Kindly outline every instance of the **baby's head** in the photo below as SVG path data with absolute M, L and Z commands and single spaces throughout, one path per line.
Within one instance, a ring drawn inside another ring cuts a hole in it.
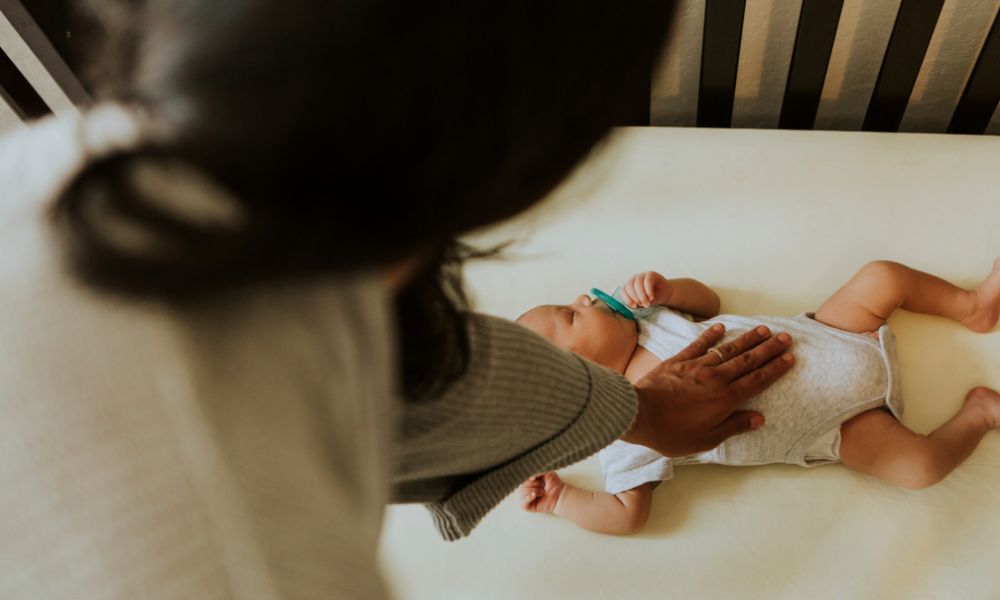
M 623 372 L 637 346 L 638 334 L 636 323 L 613 311 L 603 301 L 591 299 L 588 295 L 581 295 L 568 305 L 543 305 L 530 309 L 518 318 L 517 322 L 540 334 L 558 346 L 604 366 Z

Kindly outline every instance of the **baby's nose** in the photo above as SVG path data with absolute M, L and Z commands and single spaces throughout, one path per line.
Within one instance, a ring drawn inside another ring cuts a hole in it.
M 584 306 L 591 306 L 592 302 L 589 296 L 585 294 L 581 294 L 581 295 L 574 299 L 574 304 L 578 304 Z

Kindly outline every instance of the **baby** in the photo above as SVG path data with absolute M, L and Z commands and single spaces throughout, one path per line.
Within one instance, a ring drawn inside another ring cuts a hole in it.
M 520 486 L 525 510 L 554 513 L 592 531 L 624 535 L 642 530 L 650 511 L 652 490 L 661 482 L 671 478 L 674 465 L 709 463 L 745 465 L 784 463 L 812 466 L 836 462 L 906 488 L 917 489 L 937 483 L 968 457 L 988 431 L 1000 426 L 1000 393 L 981 386 L 968 392 L 962 409 L 950 420 L 927 436 L 912 432 L 899 421 L 902 411 L 893 335 L 885 322 L 896 308 L 951 318 L 980 333 L 992 330 L 1000 316 L 1000 258 L 982 284 L 974 290 L 964 290 L 934 276 L 888 261 L 869 262 L 815 312 L 790 318 L 719 315 L 720 298 L 708 286 L 691 279 L 667 279 L 653 271 L 631 277 L 616 296 L 602 300 L 583 295 L 568 305 L 544 305 L 529 310 L 517 320 L 562 347 L 621 373 L 635 383 L 660 362 L 679 352 L 714 323 L 725 324 L 729 340 L 761 324 L 793 335 L 796 367 L 745 406 L 765 414 L 766 424 L 761 429 L 731 438 L 714 450 L 673 460 L 644 447 L 617 440 L 599 453 L 607 492 L 590 492 L 565 483 L 553 472 L 537 475 Z M 723 351 L 712 349 L 713 360 L 727 360 Z

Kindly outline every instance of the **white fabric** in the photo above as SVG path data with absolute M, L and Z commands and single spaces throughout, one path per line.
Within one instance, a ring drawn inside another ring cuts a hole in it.
M 128 112 L 107 106 L 88 115 L 54 118 L 0 139 L 0 449 L 0 598 L 67 599 L 88 598 L 380 598 L 386 595 L 375 569 L 376 544 L 387 490 L 390 434 L 393 422 L 391 345 L 387 304 L 379 280 L 369 275 L 330 283 L 254 290 L 193 310 L 118 298 L 86 289 L 63 271 L 47 216 L 54 196 L 89 158 L 132 143 L 139 134 Z
M 821 463 L 836 462 L 840 460 L 840 446 L 841 438 L 840 427 L 836 427 L 819 436 L 808 448 L 805 455 L 807 461 Z
M 796 363 L 792 370 L 769 388 L 745 404 L 746 408 L 763 412 L 767 415 L 766 425 L 759 430 L 727 440 L 704 460 L 740 466 L 778 462 L 808 466 L 816 464 L 807 460 L 806 451 L 817 439 L 851 417 L 865 410 L 886 406 L 897 419 L 904 414 L 899 386 L 894 336 L 888 325 L 879 328 L 877 341 L 868 335 L 843 331 L 818 322 L 808 313 L 794 317 L 750 316 L 723 314 L 703 322 L 694 322 L 669 309 L 662 309 L 641 321 L 639 343 L 664 360 L 679 352 L 714 323 L 726 325 L 725 341 L 732 340 L 762 323 L 777 331 L 788 332 L 795 341 Z M 700 457 L 692 457 L 691 463 L 702 462 Z
M 697 323 L 687 315 L 669 308 L 657 307 L 638 318 L 639 344 L 664 361 L 679 352 L 715 323 L 726 325 L 724 342 L 732 340 L 762 323 L 777 331 L 785 331 L 795 338 L 796 364 L 788 374 L 747 404 L 747 408 L 766 414 L 766 425 L 759 430 L 730 439 L 709 452 L 673 459 L 667 458 L 643 446 L 616 441 L 599 453 L 607 493 L 617 494 L 645 483 L 669 480 L 674 473 L 671 465 L 711 463 L 744 466 L 779 463 L 815 466 L 838 460 L 838 456 L 826 457 L 830 447 L 829 433 L 842 423 L 861 412 L 886 405 L 898 419 L 902 414 L 901 398 L 891 382 L 898 380 L 895 355 L 893 343 L 883 345 L 868 335 L 841 331 L 820 323 L 807 314 L 791 318 L 764 316 L 749 317 L 725 314 Z M 883 326 L 879 332 L 879 340 L 892 340 L 890 328 Z M 814 446 L 820 446 L 819 456 L 809 453 Z
M 597 454 L 604 480 L 604 491 L 614 494 L 633 489 L 646 483 L 658 484 L 673 478 L 675 465 L 713 464 L 728 464 L 732 466 L 740 466 L 731 461 L 723 462 L 719 448 L 695 455 L 673 459 L 661 455 L 646 447 L 617 440 Z M 838 462 L 841 436 L 840 428 L 836 427 L 819 436 L 806 450 L 804 458 L 808 466 Z

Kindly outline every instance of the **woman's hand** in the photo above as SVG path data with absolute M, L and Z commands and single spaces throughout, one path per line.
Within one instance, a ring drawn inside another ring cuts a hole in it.
M 765 421 L 760 413 L 736 410 L 747 400 L 758 394 L 789 370 L 794 364 L 794 358 L 787 351 L 792 339 L 785 333 L 772 337 L 766 326 L 760 326 L 738 338 L 710 351 L 724 335 L 724 326 L 716 324 L 683 351 L 657 366 L 635 385 L 639 401 L 638 415 L 630 430 L 622 437 L 623 441 L 644 445 L 668 457 L 679 457 L 709 450 L 733 435 L 759 428 Z
M 673 287 L 663 275 L 653 271 L 646 271 L 633 276 L 621 287 L 629 308 L 646 307 L 653 305 L 660 305 L 667 306 L 673 293 Z
M 543 474 L 533 476 L 520 486 L 522 508 L 528 512 L 550 513 L 554 511 L 565 485 L 555 472 L 548 472 Z

